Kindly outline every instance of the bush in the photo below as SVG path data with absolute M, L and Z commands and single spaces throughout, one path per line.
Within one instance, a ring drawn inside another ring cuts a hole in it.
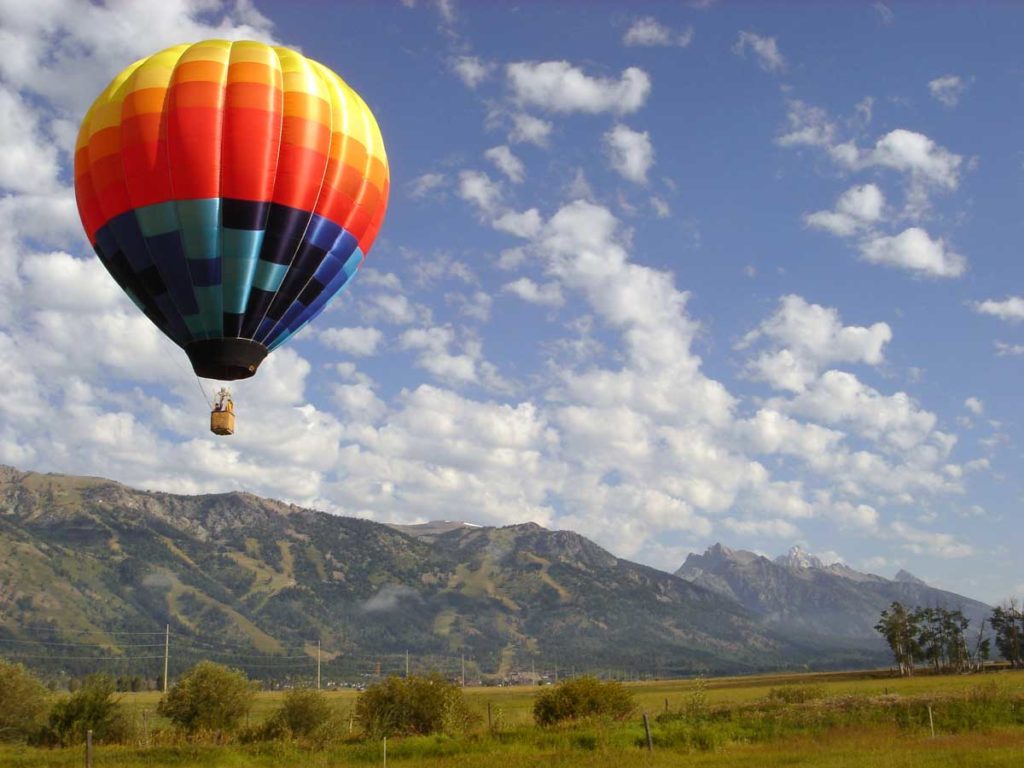
M 357 699 L 354 716 L 364 733 L 373 737 L 441 733 L 456 735 L 469 729 L 477 718 L 470 712 L 461 689 L 437 674 L 427 676 L 413 676 L 406 678 L 391 677 L 366 689 Z
M 191 734 L 204 730 L 215 731 L 232 731 L 249 711 L 253 698 L 254 690 L 244 673 L 213 662 L 203 661 L 192 668 L 160 700 L 157 712 Z
M 48 692 L 39 680 L 22 665 L 10 663 L 0 660 L 0 741 L 21 741 L 37 730 L 47 706 Z
M 114 679 L 106 675 L 90 675 L 76 692 L 54 704 L 50 712 L 47 727 L 39 740 L 45 743 L 55 743 L 65 747 L 85 742 L 87 731 L 92 730 L 94 739 L 99 742 L 121 742 L 127 740 L 130 728 L 119 702 L 114 696 L 116 687 Z
M 566 721 L 594 717 L 606 717 L 622 721 L 635 710 L 632 694 L 622 684 L 615 682 L 603 682 L 593 677 L 586 676 L 564 681 L 539 693 L 535 698 L 533 709 L 534 720 L 538 725 L 547 726 Z
M 297 739 L 322 745 L 328 741 L 340 727 L 336 713 L 322 693 L 312 689 L 294 689 L 286 693 L 282 704 L 265 722 L 258 730 L 256 737 L 262 740 Z

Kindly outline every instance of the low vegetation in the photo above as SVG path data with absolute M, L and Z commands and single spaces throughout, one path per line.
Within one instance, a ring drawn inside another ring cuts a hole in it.
M 48 707 L 46 688 L 22 665 L 9 663 L 0 659 L 0 741 L 15 742 L 26 740 L 37 730 Z
M 533 707 L 534 722 L 541 726 L 548 726 L 569 721 L 577 721 L 592 718 L 607 718 L 613 720 L 623 720 L 636 709 L 632 694 L 623 684 L 612 681 L 604 682 L 588 675 L 562 682 L 539 693 L 536 697 Z
M 88 677 L 82 686 L 68 697 L 58 700 L 51 708 L 47 724 L 38 737 L 39 743 L 49 745 L 72 746 L 85 742 L 87 731 L 92 731 L 94 739 L 99 742 L 120 743 L 126 742 L 131 734 L 131 726 L 119 702 L 115 697 L 115 680 L 107 675 L 93 675 Z
M 686 764 L 712 766 L 744 764 L 838 766 L 908 764 L 926 768 L 958 764 L 976 766 L 1017 765 L 1024 745 L 1024 672 L 1007 670 L 980 675 L 893 677 L 878 673 L 769 676 L 664 682 L 629 685 L 582 677 L 547 686 L 464 689 L 438 675 L 387 678 L 361 692 L 322 692 L 306 689 L 257 693 L 239 672 L 209 663 L 197 665 L 164 697 L 157 693 L 117 694 L 111 678 L 92 678 L 72 695 L 51 695 L 15 664 L 0 666 L 0 692 L 20 689 L 43 703 L 20 726 L 19 744 L 0 745 L 0 764 L 7 768 L 66 768 L 82 765 L 82 734 L 91 727 L 97 744 L 94 764 L 132 768 L 187 765 L 214 768 L 292 768 L 305 765 L 380 764 L 386 735 L 388 763 L 409 768 L 491 766 L 506 768 L 540 764 L 577 765 L 613 768 Z M 642 715 L 647 713 L 653 753 L 648 753 Z
M 391 677 L 366 689 L 358 698 L 355 709 L 355 718 L 364 733 L 372 737 L 403 735 L 422 735 L 440 733 L 452 736 L 464 733 L 473 725 L 476 719 L 468 708 L 461 688 L 435 673 L 429 676 Z
M 160 701 L 157 712 L 191 735 L 203 732 L 229 733 L 235 730 L 251 708 L 254 688 L 243 673 L 209 661 L 204 661 L 196 665 L 177 682 Z

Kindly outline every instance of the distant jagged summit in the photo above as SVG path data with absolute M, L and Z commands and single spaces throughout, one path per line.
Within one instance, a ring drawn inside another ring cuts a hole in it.
M 811 635 L 878 640 L 874 627 L 880 612 L 895 600 L 910 605 L 939 605 L 962 609 L 975 623 L 986 616 L 990 608 L 977 601 L 931 587 L 905 571 L 901 571 L 893 580 L 855 570 L 841 563 L 829 563 L 797 546 L 773 560 L 749 551 L 731 549 L 716 543 L 701 554 L 691 553 L 675 575 L 737 601 L 772 624 L 789 629 L 799 629 Z
M 778 556 L 774 562 L 785 567 L 796 569 L 807 569 L 811 568 L 824 569 L 830 565 L 825 562 L 819 557 L 804 550 L 797 544 L 790 548 L 787 554 Z
M 901 569 L 896 574 L 893 581 L 924 586 L 929 586 L 926 582 L 903 569 Z

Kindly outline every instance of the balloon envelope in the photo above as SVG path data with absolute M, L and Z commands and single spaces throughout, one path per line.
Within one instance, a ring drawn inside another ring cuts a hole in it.
M 160 330 L 185 349 L 198 376 L 229 380 L 251 376 L 265 356 L 323 310 L 346 285 L 368 252 L 385 217 L 390 172 L 376 119 L 361 98 L 332 70 L 291 50 L 250 41 L 211 40 L 164 50 L 129 66 L 99 95 L 82 122 L 75 149 L 75 189 L 81 220 L 97 254 L 116 281 Z

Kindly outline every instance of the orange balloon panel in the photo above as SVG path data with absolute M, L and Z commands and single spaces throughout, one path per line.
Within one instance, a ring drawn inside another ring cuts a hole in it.
M 250 41 L 211 40 L 167 49 L 129 66 L 99 95 L 82 122 L 75 150 L 75 186 L 80 215 L 87 234 L 108 271 L 161 330 L 186 349 L 199 375 L 227 379 L 250 376 L 264 356 L 318 314 L 346 285 L 372 245 L 385 215 L 389 186 L 387 157 L 375 118 L 361 98 L 332 70 L 291 50 Z

